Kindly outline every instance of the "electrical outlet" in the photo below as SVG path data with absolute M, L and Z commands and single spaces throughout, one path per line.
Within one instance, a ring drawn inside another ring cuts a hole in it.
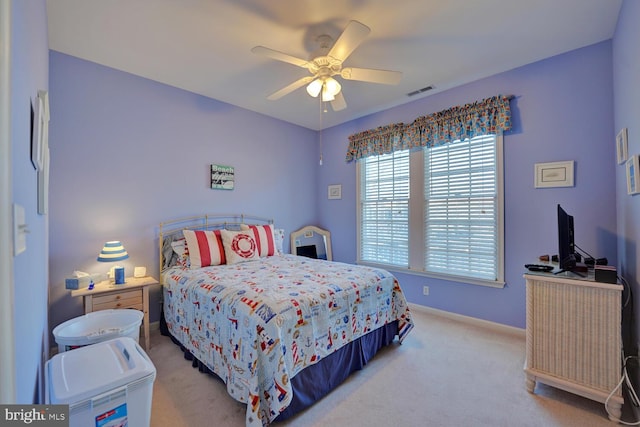
M 429 286 L 423 286 L 423 295 L 427 296 L 428 294 L 429 296 Z

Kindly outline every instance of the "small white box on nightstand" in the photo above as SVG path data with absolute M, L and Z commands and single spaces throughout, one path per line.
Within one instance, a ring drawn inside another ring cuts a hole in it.
M 146 267 L 134 267 L 134 277 L 138 278 L 147 276 L 146 275 Z

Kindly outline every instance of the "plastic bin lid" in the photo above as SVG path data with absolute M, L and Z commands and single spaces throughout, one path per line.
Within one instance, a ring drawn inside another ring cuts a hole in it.
M 69 320 L 55 327 L 53 333 L 55 338 L 70 339 L 78 339 L 81 344 L 83 341 L 89 342 L 97 336 L 111 334 L 116 335 L 124 329 L 128 328 L 141 322 L 144 316 L 141 311 L 133 309 L 109 309 L 92 312 Z
M 54 404 L 70 404 L 82 401 L 148 376 L 155 378 L 156 368 L 139 345 L 131 337 L 121 337 L 57 354 L 47 362 L 47 374 L 49 381 L 49 388 L 50 402 Z

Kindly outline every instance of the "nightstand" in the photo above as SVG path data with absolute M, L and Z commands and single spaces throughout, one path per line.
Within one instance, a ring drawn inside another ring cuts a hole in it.
M 111 309 L 119 309 L 130 308 L 142 311 L 144 315 L 143 320 L 143 326 L 145 350 L 149 350 L 150 346 L 149 323 L 149 286 L 159 284 L 158 280 L 150 276 L 140 277 L 141 278 L 129 277 L 125 279 L 125 284 L 116 285 L 110 280 L 97 283 L 91 291 L 87 288 L 71 291 L 73 297 L 83 296 L 85 314 L 100 310 Z

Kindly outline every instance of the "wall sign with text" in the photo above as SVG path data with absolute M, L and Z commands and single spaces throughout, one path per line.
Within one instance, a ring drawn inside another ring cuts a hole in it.
M 210 184 L 212 189 L 234 190 L 235 177 L 234 172 L 234 167 L 230 166 L 220 165 L 211 164 L 210 169 L 211 179 Z

